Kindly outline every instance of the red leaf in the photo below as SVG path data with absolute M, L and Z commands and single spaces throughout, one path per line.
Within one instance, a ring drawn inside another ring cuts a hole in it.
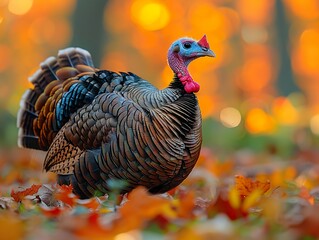
M 226 214 L 231 220 L 235 220 L 239 218 L 244 218 L 248 216 L 248 212 L 243 210 L 240 208 L 235 208 L 230 204 L 229 199 L 222 197 L 224 196 L 219 195 L 216 202 L 211 206 L 211 207 L 213 211 L 214 212 Z
M 32 186 L 24 190 L 15 192 L 13 189 L 11 192 L 11 197 L 17 202 L 21 202 L 24 198 L 25 197 L 27 196 L 36 194 L 41 186 L 42 185 L 35 185 L 33 184 Z
M 72 185 L 61 185 L 63 186 L 59 186 L 57 190 L 54 194 L 55 199 L 59 200 L 72 207 L 77 202 L 75 201 L 79 198 L 76 195 L 72 193 L 73 189 Z
M 170 223 L 170 219 L 160 214 L 160 215 L 157 216 L 152 220 L 157 223 L 160 228 L 164 230 L 167 230 Z
M 58 216 L 62 213 L 62 209 L 58 207 L 49 208 L 45 208 L 43 206 L 41 209 L 44 215 L 51 218 L 54 218 Z
M 88 223 L 91 225 L 97 225 L 95 226 L 99 225 L 99 219 L 100 217 L 98 213 L 94 212 L 93 212 L 89 214 L 88 219 Z

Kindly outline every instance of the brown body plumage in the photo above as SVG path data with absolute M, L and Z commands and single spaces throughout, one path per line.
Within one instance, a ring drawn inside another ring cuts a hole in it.
M 48 151 L 44 163 L 44 170 L 58 173 L 58 183 L 63 184 L 72 184 L 75 193 L 84 198 L 93 196 L 96 191 L 105 193 L 109 190 L 108 179 L 118 179 L 125 180 L 128 184 L 122 192 L 126 192 L 139 185 L 143 185 L 153 193 L 161 193 L 169 190 L 180 184 L 189 174 L 193 168 L 198 158 L 201 145 L 201 117 L 197 99 L 194 93 L 186 93 L 179 78 L 175 76 L 169 87 L 160 91 L 148 82 L 131 73 L 118 73 L 94 69 L 90 54 L 85 50 L 77 48 L 70 48 L 60 51 L 57 58 L 50 57 L 41 64 L 41 69 L 30 78 L 35 88 L 26 91 L 21 101 L 21 108 L 18 115 L 19 139 L 20 146 Z

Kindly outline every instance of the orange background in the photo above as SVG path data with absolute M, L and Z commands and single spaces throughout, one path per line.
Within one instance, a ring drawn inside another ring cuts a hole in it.
M 201 86 L 198 96 L 204 119 L 212 119 L 220 123 L 221 128 L 240 128 L 250 134 L 273 134 L 283 126 L 292 126 L 296 129 L 309 127 L 314 135 L 319 133 L 319 2 L 315 0 L 276 1 L 272 0 L 242 0 L 236 1 L 224 0 L 201 0 L 197 1 L 183 0 L 170 1 L 166 0 L 129 0 L 121 1 L 109 0 L 105 6 L 103 20 L 105 40 L 101 49 L 102 58 L 97 60 L 97 67 L 118 71 L 130 71 L 150 81 L 160 88 L 166 87 L 172 78 L 172 73 L 166 63 L 166 53 L 172 41 L 183 36 L 189 36 L 198 39 L 206 34 L 211 47 L 218 57 L 214 59 L 200 59 L 190 65 L 190 72 Z M 73 0 L 58 1 L 52 0 L 0 0 L 0 86 L 1 129 L 3 133 L 1 145 L 5 146 L 14 144 L 16 137 L 15 119 L 21 95 L 31 85 L 27 80 L 46 57 L 56 54 L 59 49 L 70 46 L 72 39 L 82 38 L 74 35 L 75 23 L 70 20 L 77 12 L 77 1 Z M 277 43 L 281 40 L 277 34 L 283 31 L 287 32 L 285 48 L 287 52 L 288 62 L 283 62 L 282 47 Z M 291 75 L 279 75 L 280 69 L 285 64 L 291 67 Z M 281 5 L 285 14 L 280 20 L 276 13 Z M 282 90 L 280 82 L 285 83 L 287 87 Z M 94 18 L 94 12 L 86 13 Z M 205 130 L 203 134 L 214 134 Z M 282 25 L 282 19 L 286 22 Z

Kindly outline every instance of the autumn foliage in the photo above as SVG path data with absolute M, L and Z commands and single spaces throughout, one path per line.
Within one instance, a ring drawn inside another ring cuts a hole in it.
M 0 194 L 0 235 L 7 239 L 29 239 L 48 238 L 53 235 L 63 238 L 90 239 L 149 239 L 166 236 L 170 239 L 246 239 L 256 235 L 262 238 L 275 238 L 284 234 L 297 237 L 291 239 L 301 239 L 305 236 L 319 237 L 317 226 L 319 222 L 317 215 L 318 207 L 317 200 L 319 191 L 316 187 L 319 181 L 319 177 L 315 174 L 313 165 L 306 166 L 304 162 L 297 162 L 293 165 L 285 166 L 268 171 L 256 170 L 256 163 L 249 165 L 241 163 L 235 155 L 232 159 L 222 162 L 210 151 L 204 148 L 199 161 L 191 175 L 178 187 L 165 194 L 157 195 L 150 195 L 144 187 L 139 187 L 124 195 L 119 195 L 117 189 L 107 195 L 85 199 L 80 199 L 72 193 L 72 186 L 60 186 L 54 183 L 54 179 L 49 175 L 40 183 L 35 177 L 32 184 L 29 180 L 29 172 L 40 171 L 41 162 L 33 158 L 27 151 L 19 150 L 22 156 L 15 159 L 14 168 L 7 168 L 4 177 L 10 176 L 10 172 L 17 168 L 21 168 L 19 184 L 7 183 L 2 178 Z M 119 188 L 121 184 L 112 183 Z M 271 160 L 271 166 L 277 163 Z

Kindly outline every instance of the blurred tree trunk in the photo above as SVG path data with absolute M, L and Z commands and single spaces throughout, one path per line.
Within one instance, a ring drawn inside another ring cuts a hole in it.
M 95 66 L 99 66 L 101 59 L 103 55 L 103 46 L 106 38 L 103 21 L 105 7 L 108 1 L 106 0 L 97 0 L 93 1 L 83 0 L 77 0 L 77 4 L 72 18 L 73 30 L 73 37 L 70 44 L 72 46 L 79 47 L 83 48 L 87 50 L 91 53 Z
M 300 91 L 294 81 L 294 76 L 292 72 L 290 55 L 289 50 L 289 29 L 290 27 L 286 18 L 286 12 L 285 14 L 284 4 L 282 0 L 276 0 L 276 4 L 275 9 L 276 9 L 275 18 L 276 22 L 275 23 L 276 28 L 277 44 L 278 53 L 279 61 L 279 71 L 277 83 L 277 88 L 280 95 L 286 96 L 293 92 Z

